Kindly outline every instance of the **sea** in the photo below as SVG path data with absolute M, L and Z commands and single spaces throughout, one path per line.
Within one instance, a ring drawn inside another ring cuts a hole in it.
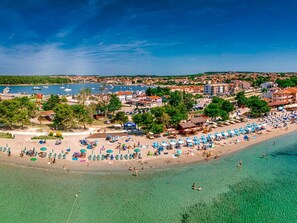
M 80 90 L 88 88 L 90 89 L 92 94 L 96 94 L 107 93 L 112 92 L 113 93 L 121 91 L 144 91 L 148 88 L 147 86 L 139 85 L 106 85 L 98 83 L 85 83 L 81 84 L 68 84 L 46 85 L 41 85 L 19 86 L 9 86 L 10 90 L 9 93 L 20 94 L 18 93 L 25 94 L 23 93 L 29 94 L 40 93 L 44 95 L 56 94 L 61 95 L 74 95 L 78 94 Z M 4 88 L 7 86 L 0 86 L 0 92 L 2 93 Z M 33 87 L 37 87 L 41 89 L 39 90 L 34 90 Z M 71 91 L 65 91 L 65 89 L 71 89 Z
M 128 170 L 124 172 L 86 173 L 63 172 L 29 168 L 0 164 L 0 222 L 28 222 L 32 223 L 49 222 L 71 222 L 75 223 L 94 222 L 115 223 L 120 222 L 141 222 L 145 223 L 156 222 L 184 223 L 189 222 L 202 223 L 206 222 L 213 223 L 223 222 L 230 223 L 254 222 L 259 223 L 287 223 L 297 222 L 297 141 L 296 132 L 255 145 L 249 148 L 221 158 L 217 160 L 157 170 L 149 169 L 139 173 L 138 177 L 132 176 Z M 201 187 L 202 191 L 192 190 L 191 186 L 194 182 Z M 238 162 L 242 160 L 242 167 L 237 167 Z M 267 158 L 262 158 L 262 154 L 267 154 Z

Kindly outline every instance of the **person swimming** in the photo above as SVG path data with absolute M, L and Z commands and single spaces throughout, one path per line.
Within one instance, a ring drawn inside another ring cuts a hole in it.
M 196 185 L 195 181 L 192 185 L 192 189 L 195 190 L 196 190 Z
M 202 190 L 201 186 L 198 186 L 197 191 L 201 191 Z

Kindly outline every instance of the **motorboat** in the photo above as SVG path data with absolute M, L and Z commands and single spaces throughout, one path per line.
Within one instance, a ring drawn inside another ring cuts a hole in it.
M 66 87 L 62 86 L 61 85 L 60 89 L 64 89 Z
M 69 88 L 65 88 L 64 90 L 65 92 L 69 92 L 73 90 Z
M 31 89 L 34 90 L 41 90 L 41 88 L 37 86 L 35 86 Z
M 47 88 L 46 89 L 50 87 L 48 86 L 43 86 L 43 88 Z

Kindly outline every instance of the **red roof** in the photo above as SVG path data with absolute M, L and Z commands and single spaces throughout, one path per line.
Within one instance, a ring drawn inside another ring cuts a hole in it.
M 125 92 L 118 92 L 115 94 L 119 96 L 126 95 L 132 95 L 132 92 L 127 91 Z

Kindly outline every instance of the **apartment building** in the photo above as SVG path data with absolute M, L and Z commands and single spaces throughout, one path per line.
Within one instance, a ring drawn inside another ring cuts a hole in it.
M 204 94 L 209 95 L 215 96 L 216 95 L 223 95 L 230 94 L 229 89 L 229 84 L 221 83 L 217 84 L 208 84 L 204 85 Z

